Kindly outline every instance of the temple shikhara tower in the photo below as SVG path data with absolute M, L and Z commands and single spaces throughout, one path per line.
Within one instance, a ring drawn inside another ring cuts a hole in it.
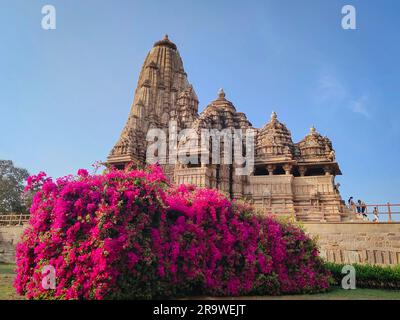
M 167 175 L 176 184 L 185 183 L 214 188 L 218 188 L 232 198 L 248 200 L 259 210 L 276 214 L 291 214 L 301 221 L 334 222 L 343 221 L 348 214 L 344 206 L 334 177 L 341 174 L 331 142 L 328 138 L 323 136 L 313 127 L 302 141 L 296 143 L 292 141 L 291 133 L 274 112 L 261 129 L 254 128 L 244 113 L 238 112 L 232 102 L 228 101 L 224 91 L 220 89 L 215 101 L 207 105 L 203 112 L 199 114 L 198 109 L 199 102 L 193 86 L 189 83 L 177 46 L 166 37 L 160 41 L 156 42 L 148 54 L 141 70 L 129 117 L 118 141 L 110 153 L 107 162 L 119 168 L 129 163 L 141 165 L 146 164 L 146 152 L 148 144 L 146 137 L 150 128 L 162 128 L 168 137 L 171 130 L 171 123 L 175 123 L 176 130 L 194 129 L 198 132 L 203 129 L 219 130 L 230 129 L 240 130 L 255 129 L 254 153 L 254 168 L 249 175 L 235 175 L 236 164 L 168 163 L 162 165 Z M 204 151 L 198 148 L 199 158 Z

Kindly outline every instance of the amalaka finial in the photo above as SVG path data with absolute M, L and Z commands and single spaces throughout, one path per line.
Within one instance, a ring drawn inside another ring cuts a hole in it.
M 225 93 L 223 89 L 224 88 L 220 88 L 218 92 L 219 99 L 220 98 L 225 98 Z
M 310 133 L 315 133 L 316 131 L 316 129 L 314 125 L 310 128 Z
M 271 115 L 271 120 L 276 120 L 277 119 L 277 115 L 275 111 L 273 111 Z
M 175 44 L 171 42 L 168 36 L 168 34 L 165 34 L 162 40 L 157 41 L 154 45 L 154 47 L 161 46 L 165 46 L 173 49 L 176 50 L 177 48 Z

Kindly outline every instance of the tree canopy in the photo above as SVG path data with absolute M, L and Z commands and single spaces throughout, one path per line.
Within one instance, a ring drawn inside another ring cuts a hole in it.
M 0 160 L 0 214 L 15 213 L 21 213 L 22 211 L 26 211 L 26 207 L 23 194 L 24 194 L 24 183 L 29 175 L 28 171 L 26 169 L 15 167 L 12 161 L 8 160 Z

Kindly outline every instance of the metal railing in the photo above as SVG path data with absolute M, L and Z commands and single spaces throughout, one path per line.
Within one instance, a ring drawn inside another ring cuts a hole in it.
M 24 214 L 20 213 L 22 214 L 0 214 L 0 226 L 9 226 L 22 225 L 28 221 L 29 221 L 30 215 L 28 214 Z
M 400 217 L 394 220 L 393 218 L 400 214 L 400 204 L 390 204 L 389 202 L 385 204 L 375 204 L 361 205 L 361 206 L 357 204 L 353 206 L 347 208 L 354 214 L 360 216 L 364 214 L 371 217 L 373 220 L 375 216 L 374 213 L 376 210 L 378 220 L 374 222 L 386 222 L 390 223 L 395 222 L 400 222 Z M 382 216 L 388 219 L 384 221 L 380 219 Z M 363 213 L 363 208 L 365 208 Z
M 316 215 L 320 214 L 322 218 L 327 215 L 338 215 L 342 217 L 354 218 L 354 220 L 360 221 L 364 219 L 363 213 L 370 219 L 363 221 L 368 222 L 375 222 L 377 223 L 381 222 L 389 223 L 396 222 L 400 223 L 400 204 L 393 204 L 387 203 L 385 204 L 370 204 L 362 206 L 356 206 L 336 205 L 319 204 L 307 205 L 292 205 L 288 204 L 276 205 L 264 205 L 263 208 L 267 213 L 274 216 L 282 214 L 302 217 L 312 214 Z M 378 214 L 378 219 L 374 221 L 374 211 L 375 207 Z M 363 212 L 362 207 L 365 208 Z

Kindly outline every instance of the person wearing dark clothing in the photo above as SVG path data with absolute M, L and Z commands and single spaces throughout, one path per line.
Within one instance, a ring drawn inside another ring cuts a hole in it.
M 357 203 L 357 213 L 360 214 L 361 214 L 362 208 L 361 204 L 361 200 L 358 200 Z
M 361 201 L 361 212 L 363 216 L 363 217 L 367 219 L 368 215 L 367 217 L 366 209 L 367 209 L 366 205 L 364 201 Z

